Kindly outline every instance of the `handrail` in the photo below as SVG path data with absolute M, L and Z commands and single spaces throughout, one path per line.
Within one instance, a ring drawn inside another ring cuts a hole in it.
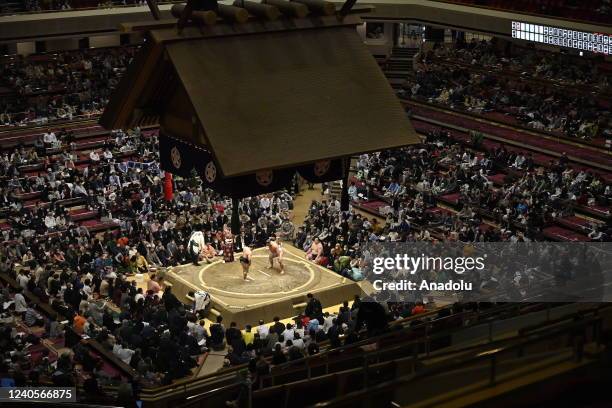
M 518 335 L 511 338 L 499 340 L 485 344 L 467 347 L 464 349 L 450 351 L 447 353 L 432 355 L 427 355 L 420 357 L 416 353 L 411 357 L 403 357 L 399 359 L 391 360 L 379 361 L 379 354 L 384 353 L 388 353 L 397 350 L 404 349 L 412 345 L 419 345 L 426 342 L 426 339 L 418 339 L 389 349 L 372 351 L 373 352 L 356 357 L 356 359 L 362 358 L 364 361 L 363 367 L 357 367 L 323 375 L 321 376 L 346 373 L 350 371 L 357 372 L 364 368 L 369 368 L 373 367 L 377 364 L 383 364 L 403 360 L 411 362 L 414 370 L 417 362 L 422 362 L 431 359 L 438 359 L 446 355 L 462 354 L 462 358 L 473 358 L 483 354 L 487 354 L 491 350 L 499 349 L 504 347 L 508 347 L 507 343 L 517 340 L 524 339 L 524 335 Z M 289 388 L 294 384 L 302 382 L 306 380 L 298 380 L 286 384 L 274 385 L 255 391 L 255 396 L 259 393 L 268 391 L 274 388 Z M 366 361 L 372 357 L 378 362 L 373 365 L 367 365 Z M 570 322 L 563 328 L 574 328 L 575 322 Z M 478 350 L 478 354 L 467 356 L 464 354 Z M 308 380 L 312 379 L 308 376 Z M 600 318 L 593 318 L 597 320 Z
M 470 329 L 484 324 L 489 326 L 489 336 L 487 345 L 498 342 L 503 343 L 510 339 L 494 340 L 492 334 L 493 329 L 492 325 L 499 320 L 490 320 L 486 322 L 479 320 L 467 326 L 463 326 L 457 330 L 457 328 L 444 330 L 440 332 L 428 333 L 430 326 L 444 320 L 444 318 L 416 327 L 424 327 L 425 331 L 422 338 L 410 339 L 390 348 L 378 349 L 370 351 L 362 356 L 365 358 L 372 356 L 376 357 L 381 353 L 386 353 L 392 350 L 399 349 L 416 345 L 424 345 L 426 357 L 430 355 L 432 341 L 446 338 L 459 330 Z M 315 355 L 308 358 L 291 361 L 275 367 L 282 369 L 260 378 L 260 385 L 267 380 L 272 380 L 272 386 L 276 377 L 303 371 L 307 371 L 310 379 L 310 371 L 315 367 L 326 366 L 326 372 L 329 372 L 329 353 L 320 364 L 311 364 L 312 360 L 316 363 L 323 359 L 323 355 Z M 602 309 L 608 307 L 612 307 L 612 305 L 597 305 L 589 309 L 576 311 L 576 312 L 564 315 L 556 319 L 549 320 L 549 312 L 545 321 L 524 328 L 519 331 L 519 337 L 524 335 L 532 331 L 539 330 L 543 327 L 561 323 L 573 318 L 577 315 L 585 316 L 591 314 L 597 314 Z M 483 347 L 483 343 L 458 349 L 450 350 L 446 352 L 436 353 L 437 357 L 448 354 L 453 354 L 473 348 L 478 348 Z M 334 362 L 338 363 L 352 359 L 359 358 L 356 354 L 351 353 L 345 358 L 340 357 Z M 501 313 L 505 310 L 501 308 Z
M 0 125 L 0 141 L 27 135 L 36 134 L 40 131 L 42 133 L 49 129 L 54 131 L 58 131 L 62 129 L 77 129 L 85 126 L 83 125 L 89 125 L 94 126 L 99 124 L 94 118 L 84 116 L 81 118 L 70 120 L 66 120 L 66 122 L 55 122 L 44 124 L 38 124 L 26 126 L 6 126 Z
M 178 381 L 170 385 L 154 388 L 144 389 L 140 392 L 141 397 L 154 400 L 161 397 L 164 391 L 169 391 L 169 388 L 181 388 L 184 395 L 188 392 L 188 387 L 192 389 L 203 385 L 214 378 L 224 375 L 236 375 L 238 371 L 245 370 L 248 365 L 244 364 L 239 366 L 230 367 L 229 369 L 221 370 L 196 379 L 191 378 Z M 390 332 L 370 339 L 366 339 L 360 342 L 334 349 L 330 349 L 322 353 L 285 363 L 282 366 L 289 367 L 322 357 L 329 353 L 351 348 L 358 349 L 360 345 L 373 343 L 382 339 L 392 336 L 396 336 L 403 331 L 408 330 L 418 330 L 439 322 L 448 318 L 457 318 L 458 316 L 473 315 L 479 312 L 470 311 L 466 311 L 432 321 L 425 322 L 419 325 L 406 327 L 402 330 Z M 504 312 L 523 305 L 511 304 L 505 304 L 500 307 L 487 310 L 482 312 L 485 316 L 496 312 Z M 424 317 L 425 314 L 419 314 L 401 321 L 410 321 Z M 478 320 L 472 325 L 465 327 L 468 328 L 483 324 L 483 320 Z M 449 335 L 447 332 L 436 335 L 436 339 Z M 237 384 L 228 384 L 228 389 Z M 422 339 L 415 339 L 414 342 L 422 341 Z M 285 374 L 289 372 L 280 372 L 277 374 Z M 440 308 L 435 311 L 436 313 L 444 308 Z M 379 350 L 379 354 L 387 350 Z M 490 317 L 484 317 L 485 320 Z M 281 367 L 280 365 L 275 367 Z
M 197 379 L 194 383 L 198 383 L 220 375 L 234 373 L 246 369 L 249 364 L 242 364 L 222 369 L 216 372 L 208 374 Z M 394 322 L 396 324 L 402 324 L 416 319 L 425 317 L 428 315 L 437 314 L 442 308 L 416 315 Z M 334 349 L 326 350 L 322 353 L 317 354 L 322 355 L 332 350 L 336 351 L 347 348 L 356 347 L 359 343 L 364 342 L 366 343 L 375 341 L 376 338 L 362 340 L 361 342 Z M 171 388 L 176 384 L 191 381 L 188 379 L 182 379 L 184 380 L 179 380 L 175 383 L 168 385 L 154 388 L 157 391 L 162 391 Z M 327 340 L 323 343 L 323 345 L 328 344 Z M 392 332 L 391 334 L 398 333 L 396 332 Z M 302 361 L 301 359 L 295 361 Z M 152 388 L 147 390 L 153 390 Z
M 319 359 L 326 355 L 335 354 L 340 354 L 349 350 L 356 349 L 371 344 L 377 343 L 388 338 L 395 337 L 400 333 L 404 333 L 416 331 L 423 328 L 427 330 L 428 326 L 460 317 L 468 315 L 478 314 L 478 312 L 470 311 L 465 311 L 429 321 L 412 326 L 404 327 L 400 330 L 393 330 L 378 336 L 361 340 L 358 342 L 336 348 L 328 349 L 321 353 L 304 357 L 300 359 L 288 362 L 275 366 L 275 369 L 281 370 L 284 368 L 293 366 L 304 363 L 308 364 L 309 361 Z M 438 313 L 445 308 L 441 308 L 426 314 L 418 314 L 402 320 L 403 323 L 421 319 Z M 496 309 L 500 311 L 510 310 L 517 305 L 505 305 Z M 483 324 L 480 320 L 474 324 Z
M 442 351 L 429 356 L 434 358 L 438 358 L 442 356 L 460 353 L 473 349 L 484 347 L 491 347 L 499 344 L 503 344 L 516 339 L 524 337 L 526 335 L 530 335 L 537 334 L 537 331 L 547 327 L 561 323 L 565 321 L 572 320 L 577 316 L 583 316 L 592 315 L 597 316 L 601 310 L 609 307 L 612 308 L 612 304 L 599 304 L 590 309 L 577 311 L 553 320 L 549 320 L 549 318 L 543 322 L 520 329 L 517 335 L 511 338 L 504 338 L 497 340 L 490 341 L 485 344 L 480 344 L 469 346 L 459 349 Z
M 440 373 L 463 367 L 467 364 L 483 361 L 489 361 L 491 365 L 489 385 L 494 385 L 497 377 L 496 360 L 500 354 L 516 350 L 521 351 L 526 347 L 544 340 L 557 337 L 561 334 L 570 333 L 577 328 L 585 329 L 591 326 L 596 329 L 601 326 L 602 321 L 601 317 L 595 317 L 586 320 L 575 322 L 559 329 L 551 331 L 546 333 L 533 335 L 532 337 L 507 346 L 503 346 L 487 352 L 483 352 L 473 357 L 465 357 L 456 359 L 447 364 L 442 363 L 436 366 L 425 369 L 421 372 L 409 375 L 371 387 L 349 393 L 341 397 L 328 401 L 315 404 L 316 408 L 344 406 L 347 402 L 367 397 L 378 393 L 392 391 L 401 386 L 411 384 L 416 381 L 420 381 Z M 579 358 L 581 357 L 584 344 L 579 342 L 573 349 L 574 355 Z M 600 335 L 601 330 L 596 330 L 596 336 Z
M 395 360 L 390 360 L 380 361 L 378 356 L 383 353 L 387 353 L 397 350 L 404 349 L 411 344 L 419 345 L 425 341 L 425 339 L 418 339 L 405 344 L 388 349 L 375 351 L 355 357 L 355 360 L 362 358 L 364 361 L 363 367 L 357 367 L 342 370 L 332 373 L 328 373 L 317 376 L 315 380 L 322 380 L 326 378 L 331 378 L 340 377 L 360 372 L 363 369 L 380 368 L 395 364 L 399 361 L 412 362 L 412 370 L 416 370 L 416 361 L 423 361 L 433 358 L 438 359 L 442 356 L 456 354 L 460 353 L 465 358 L 465 353 L 480 349 L 486 348 L 488 351 L 480 351 L 477 356 L 472 354 L 468 357 L 472 359 L 479 356 L 490 354 L 490 348 L 506 349 L 510 346 L 504 345 L 511 341 L 524 339 L 524 334 L 517 334 L 515 337 L 469 347 L 459 350 L 452 350 L 445 354 L 427 355 L 419 358 L 415 353 L 412 357 L 405 357 Z M 283 384 L 269 386 L 248 394 L 255 397 L 260 394 L 267 395 L 275 390 L 285 390 L 286 393 L 290 393 L 293 386 L 307 383 L 312 380 L 310 376 L 306 379 L 298 380 Z M 599 327 L 601 322 L 601 318 L 597 316 L 597 312 L 604 307 L 611 307 L 608 305 L 599 305 L 588 311 L 588 313 L 595 313 L 595 317 L 587 321 L 575 322 L 569 322 L 561 330 L 557 328 L 557 332 L 562 331 L 571 330 L 578 325 L 586 327 L 593 321 L 594 328 Z M 201 402 L 201 397 L 212 394 L 208 392 L 202 394 L 196 397 Z M 236 383 L 222 388 L 222 390 L 227 390 L 237 385 Z M 368 382 L 368 374 L 364 371 L 366 387 Z M 575 315 L 567 315 L 564 320 L 572 319 Z M 366 362 L 373 359 L 377 362 L 371 365 Z M 599 331 L 594 331 L 594 337 L 599 335 Z M 549 324 L 551 322 L 545 322 L 542 326 Z M 577 313 L 582 314 L 587 312 L 582 311 Z M 189 403 L 184 406 L 191 406 Z
M 241 385 L 238 383 L 233 383 L 235 384 L 230 384 L 213 389 L 193 396 L 188 397 L 188 399 L 202 398 L 208 395 L 212 395 L 222 391 L 225 391 L 236 387 Z
M 73 115 L 72 118 L 57 118 L 51 121 L 48 120 L 45 124 L 38 124 L 35 122 L 40 122 L 40 119 L 36 119 L 26 122 L 29 124 L 25 125 L 14 124 L 12 125 L 0 125 L 0 132 L 8 131 L 7 132 L 18 130 L 33 128 L 39 127 L 44 128 L 61 127 L 61 124 L 64 123 L 69 126 L 80 121 L 84 121 L 88 120 L 95 121 L 102 113 L 95 113 L 90 113 L 76 115 Z M 10 113 L 11 117 L 12 116 L 28 113 L 26 112 L 19 112 L 17 113 Z

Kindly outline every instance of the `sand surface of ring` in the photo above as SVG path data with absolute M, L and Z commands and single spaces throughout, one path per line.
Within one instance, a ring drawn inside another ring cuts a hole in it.
M 243 280 L 243 272 L 237 256 L 235 262 L 225 263 L 220 259 L 210 264 L 202 263 L 198 275 L 199 281 L 203 286 L 226 292 L 249 294 L 283 294 L 297 289 L 307 284 L 313 278 L 314 273 L 310 264 L 290 256 L 285 256 L 283 260 L 285 273 L 281 275 L 278 263 L 274 261 L 274 268 L 269 269 L 269 263 L 268 252 L 266 248 L 261 248 L 253 251 L 252 261 L 247 280 Z

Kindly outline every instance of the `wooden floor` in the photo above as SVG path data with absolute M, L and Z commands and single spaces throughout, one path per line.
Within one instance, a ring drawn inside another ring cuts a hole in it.
M 309 211 L 310 205 L 313 200 L 321 201 L 322 199 L 326 198 L 322 193 L 321 189 L 321 185 L 317 184 L 312 190 L 308 189 L 307 185 L 305 185 L 300 193 L 294 201 L 293 222 L 296 227 L 303 225 L 304 220 Z
M 304 188 L 294 201 L 293 222 L 296 228 L 302 225 L 312 202 L 314 200 L 320 201 L 324 199 L 328 199 L 329 197 L 321 193 L 321 185 L 315 185 L 313 190 L 309 190 L 306 185 Z M 354 208 L 355 213 L 361 214 L 364 217 L 371 219 L 376 218 L 381 225 L 385 226 L 385 217 L 377 216 Z

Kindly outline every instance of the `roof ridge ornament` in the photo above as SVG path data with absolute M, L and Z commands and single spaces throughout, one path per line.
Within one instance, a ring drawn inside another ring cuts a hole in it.
M 252 18 L 267 21 L 273 21 L 282 16 L 289 19 L 300 19 L 310 16 L 331 16 L 335 14 L 340 22 L 350 13 L 358 0 L 346 0 L 338 12 L 334 3 L 324 0 L 263 0 L 259 2 L 244 0 L 235 0 L 232 5 L 217 4 L 217 0 L 188 0 L 185 4 L 176 4 L 172 6 L 171 11 L 173 16 L 178 18 L 177 29 L 179 35 L 190 21 L 207 26 L 215 25 L 218 16 L 230 23 L 243 24 Z M 148 5 L 155 20 L 160 20 L 160 13 L 156 0 L 147 0 Z

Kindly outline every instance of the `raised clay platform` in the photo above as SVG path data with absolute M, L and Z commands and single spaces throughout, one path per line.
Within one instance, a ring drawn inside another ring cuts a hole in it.
M 248 280 L 243 280 L 241 267 L 238 261 L 240 254 L 235 254 L 235 262 L 225 264 L 221 258 L 210 264 L 202 262 L 197 266 L 191 264 L 170 268 L 165 275 L 165 280 L 171 284 L 173 292 L 180 300 L 188 301 L 187 294 L 191 291 L 204 290 L 211 294 L 212 300 L 212 308 L 210 318 L 214 319 L 216 314 L 221 314 L 227 323 L 234 321 L 241 327 L 247 324 L 256 325 L 260 318 L 269 323 L 276 315 L 282 319 L 294 316 L 304 311 L 307 293 L 313 293 L 322 303 L 324 307 L 338 304 L 345 300 L 350 300 L 357 294 L 362 295 L 362 290 L 356 283 L 312 262 L 306 260 L 304 252 L 284 242 L 284 254 L 285 274 L 280 276 L 276 263 L 274 269 L 268 269 L 269 264 L 267 248 L 260 248 L 253 251 L 252 262 Z

